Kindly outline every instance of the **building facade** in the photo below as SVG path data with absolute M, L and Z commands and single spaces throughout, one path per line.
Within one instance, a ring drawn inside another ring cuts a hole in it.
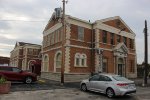
M 0 56 L 0 66 L 8 66 L 9 64 L 10 59 L 11 58 L 7 57 Z
M 75 80 L 79 80 L 83 77 L 87 77 L 92 73 L 98 72 L 118 74 L 127 77 L 133 78 L 137 77 L 136 57 L 135 38 L 135 34 L 119 16 L 112 17 L 100 20 L 98 20 L 93 23 L 88 22 L 68 15 L 65 16 L 65 33 L 64 42 L 65 40 L 64 48 L 65 46 L 64 52 L 62 48 L 63 30 L 61 20 L 55 18 L 55 14 L 53 14 L 43 32 L 43 43 L 42 54 L 43 56 L 42 61 L 42 65 L 43 77 L 53 79 L 59 80 L 60 78 L 61 64 L 62 60 L 64 60 L 64 64 L 65 80 L 68 81 L 73 79 Z M 62 58 L 62 53 L 66 53 L 64 59 L 60 59 Z
M 21 68 L 23 70 L 29 70 L 29 67 L 31 63 L 37 60 L 39 60 L 39 55 L 41 51 L 41 45 L 28 43 L 20 42 L 16 42 L 16 44 L 14 48 L 10 53 L 10 66 L 13 66 Z

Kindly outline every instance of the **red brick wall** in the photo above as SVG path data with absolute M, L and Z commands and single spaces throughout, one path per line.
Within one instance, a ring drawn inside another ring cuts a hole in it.
M 116 24 L 117 21 L 120 21 L 118 19 L 116 20 L 112 20 L 104 22 L 104 24 L 106 24 L 110 26 L 112 26 L 119 29 Z M 121 28 L 127 28 L 125 30 L 126 32 L 130 32 L 126 26 L 121 22 L 120 23 Z
M 109 73 L 113 73 L 114 71 L 114 59 L 113 52 L 112 51 L 108 51 L 104 50 L 103 53 L 103 57 L 107 59 L 107 72 Z

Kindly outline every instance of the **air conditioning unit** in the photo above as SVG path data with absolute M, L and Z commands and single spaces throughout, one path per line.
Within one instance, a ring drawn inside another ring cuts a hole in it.
M 62 9 L 60 8 L 55 8 L 55 18 L 58 19 L 62 17 Z

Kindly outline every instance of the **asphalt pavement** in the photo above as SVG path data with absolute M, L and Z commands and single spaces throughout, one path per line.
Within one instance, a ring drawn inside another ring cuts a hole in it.
M 0 95 L 0 100 L 35 100 L 33 99 L 40 100 L 82 100 L 80 99 L 85 100 L 150 100 L 150 85 L 146 86 L 148 87 L 142 87 L 143 80 L 141 79 L 132 79 L 135 81 L 137 88 L 137 93 L 132 95 L 129 95 L 121 97 L 116 97 L 112 99 L 107 98 L 105 95 L 99 93 L 91 92 L 84 92 L 79 89 L 79 86 L 80 82 L 65 82 L 64 85 L 61 85 L 60 82 L 56 81 L 49 80 L 43 79 L 39 79 L 39 81 L 31 84 L 26 84 L 18 82 L 12 82 L 11 90 L 9 94 L 4 94 Z M 150 80 L 148 80 L 149 85 L 150 83 Z

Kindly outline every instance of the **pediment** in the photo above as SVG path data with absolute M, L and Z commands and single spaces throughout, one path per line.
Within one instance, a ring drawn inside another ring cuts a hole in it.
M 131 29 L 119 16 L 114 16 L 116 17 L 112 17 L 100 20 L 97 22 L 100 22 L 104 24 L 112 27 L 118 29 L 122 31 L 125 31 L 129 33 L 135 34 Z
M 124 43 L 120 43 L 114 48 L 114 52 L 120 52 L 118 53 L 128 54 L 128 49 Z

